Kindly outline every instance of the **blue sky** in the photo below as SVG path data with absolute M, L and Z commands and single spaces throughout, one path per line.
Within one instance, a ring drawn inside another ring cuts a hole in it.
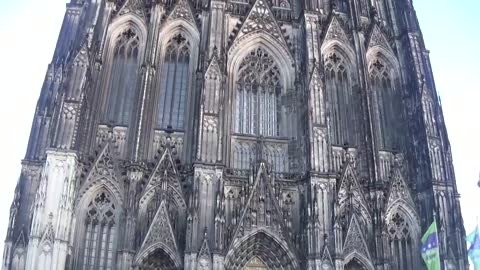
M 480 108 L 480 31 L 480 0 L 414 0 L 427 47 L 431 52 L 431 57 L 437 88 L 441 96 L 446 121 L 453 152 L 454 162 L 459 190 L 462 196 L 462 209 L 467 231 L 472 230 L 475 224 L 476 216 L 480 215 L 480 188 L 476 186 L 480 169 L 480 128 L 479 124 Z M 4 254 L 1 240 L 5 239 L 9 210 L 17 180 L 20 173 L 20 162 L 25 152 L 36 102 L 40 91 L 47 66 L 51 59 L 65 10 L 65 0 L 21 0 L 11 1 L 0 1 L 0 92 L 0 122 L 2 126 L 0 141 L 0 148 L 3 152 L 0 156 L 2 176 L 0 190 L 0 254 Z

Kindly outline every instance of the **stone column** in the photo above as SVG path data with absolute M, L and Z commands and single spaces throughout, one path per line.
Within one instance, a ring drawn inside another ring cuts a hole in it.
M 77 163 L 77 157 L 75 153 L 70 151 L 52 150 L 47 150 L 47 157 L 41 177 L 40 184 L 37 190 L 33 210 L 32 228 L 30 234 L 30 240 L 28 245 L 26 269 L 44 270 L 61 270 L 65 269 L 70 231 L 72 222 L 75 181 L 75 174 Z

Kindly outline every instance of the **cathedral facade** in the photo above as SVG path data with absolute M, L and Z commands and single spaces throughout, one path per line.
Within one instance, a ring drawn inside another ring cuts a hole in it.
M 414 270 L 425 269 L 420 253 L 421 235 L 436 216 L 443 269 L 467 270 L 465 237 L 449 142 L 429 59 L 411 0 L 70 0 L 54 55 L 48 68 L 34 117 L 29 143 L 12 205 L 2 267 L 6 270 L 169 269 L 216 270 L 259 269 Z

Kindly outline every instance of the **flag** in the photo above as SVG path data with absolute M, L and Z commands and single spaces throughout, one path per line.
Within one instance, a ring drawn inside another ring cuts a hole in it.
M 480 270 L 480 235 L 479 230 L 477 225 L 477 228 L 467 237 L 467 241 L 471 244 L 470 248 L 468 250 L 468 254 L 473 264 L 474 268 L 474 270 Z
M 474 243 L 476 235 L 479 233 L 478 229 L 479 231 L 478 225 L 477 225 L 474 231 L 467 236 L 466 239 L 470 246 L 471 245 Z
M 422 257 L 425 262 L 427 266 L 428 270 L 441 270 L 440 256 L 438 236 L 437 232 L 436 219 L 433 222 L 425 233 L 422 238 L 422 245 L 421 249 Z

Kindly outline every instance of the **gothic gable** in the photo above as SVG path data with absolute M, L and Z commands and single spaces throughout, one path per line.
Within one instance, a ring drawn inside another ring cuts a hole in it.
M 367 223 L 370 219 L 370 215 L 367 202 L 363 194 L 364 194 L 363 189 L 359 183 L 354 171 L 353 160 L 349 160 L 347 157 L 346 165 L 344 169 L 341 177 L 337 195 L 337 201 L 340 207 L 340 212 L 343 213 L 346 211 L 358 211 L 362 218 Z
M 180 264 L 180 257 L 177 243 L 170 220 L 166 206 L 165 199 L 160 204 L 160 205 L 154 217 L 149 229 L 136 257 L 135 261 L 139 263 L 143 261 L 149 254 L 157 250 L 157 249 L 161 249 L 170 256 L 172 260 L 178 264 Z
M 283 229 L 283 216 L 278 204 L 272 185 L 272 176 L 268 175 L 265 162 L 261 162 L 258 171 L 255 182 L 253 184 L 250 189 L 250 194 L 244 208 L 239 222 L 233 238 L 233 242 L 244 235 L 248 231 L 250 231 L 254 228 L 267 227 L 274 231 L 281 236 L 284 231 Z M 281 232 L 277 230 L 281 228 Z
M 190 24 L 196 28 L 198 28 L 197 25 L 192 9 L 188 0 L 178 0 L 178 1 L 169 15 L 168 20 L 171 21 L 178 20 L 182 20 Z
M 92 187 L 97 187 L 101 185 L 105 186 L 109 191 L 113 193 L 115 197 L 119 200 L 121 205 L 123 190 L 123 186 L 118 176 L 119 175 L 118 168 L 114 158 L 113 159 L 112 150 L 113 147 L 110 142 L 107 142 L 100 152 L 98 153 L 97 157 L 91 166 L 89 171 L 86 176 L 84 181 L 80 188 L 80 191 L 77 196 L 78 199 L 82 198 L 84 194 L 88 192 Z
M 271 37 L 284 47 L 289 52 L 287 43 L 281 29 L 277 23 L 267 1 L 263 0 L 256 0 L 256 1 L 250 11 L 234 40 L 234 44 L 239 42 L 251 34 L 260 32 Z
M 55 233 L 54 228 L 52 222 L 53 216 L 54 215 L 50 214 L 48 223 L 46 225 L 42 234 L 41 241 L 39 241 L 43 244 L 39 246 L 46 245 L 53 245 L 55 238 Z
M 371 32 L 370 37 L 368 41 L 368 49 L 378 46 L 388 51 L 393 52 L 393 51 L 383 32 L 377 24 L 375 24 Z
M 318 87 L 323 89 L 324 85 L 322 78 L 322 72 L 321 68 L 317 65 L 315 65 L 311 73 L 309 86 L 310 86 L 311 89 Z
M 410 190 L 403 178 L 400 166 L 399 165 L 395 165 L 393 172 L 388 194 L 387 199 L 387 209 L 393 206 L 400 201 L 405 203 L 413 209 L 415 208 L 415 204 L 410 192 Z
M 347 256 L 354 253 L 359 254 L 369 259 L 371 258 L 365 239 L 365 237 L 362 232 L 358 222 L 355 213 L 352 217 L 346 237 L 344 242 L 343 249 L 343 254 Z
M 140 200 L 140 209 L 144 209 L 144 207 L 149 201 L 152 196 L 157 192 L 162 192 L 164 196 L 172 196 L 178 204 L 184 208 L 186 207 L 182 187 L 176 167 L 172 154 L 172 149 L 167 145 L 161 157 L 155 167 L 145 187 L 144 191 Z
M 119 10 L 118 14 L 121 15 L 126 14 L 131 12 L 136 14 L 143 18 L 145 18 L 145 5 L 144 0 L 125 0 L 119 9 Z
M 326 33 L 323 39 L 324 43 L 331 40 L 337 40 L 345 44 L 350 44 L 350 41 L 347 34 L 346 33 L 344 28 L 340 22 L 340 20 L 334 15 L 331 20 L 326 31 Z
M 206 80 L 208 78 L 218 78 L 220 77 L 222 73 L 221 71 L 220 62 L 218 58 L 217 51 L 215 48 L 212 57 L 205 73 Z
M 27 247 L 27 243 L 24 232 L 24 231 L 23 227 L 20 231 L 20 233 L 17 238 L 15 242 L 14 241 L 14 246 L 15 248 L 20 247 L 24 248 Z
M 208 236 L 206 232 L 205 230 L 205 232 L 202 244 L 197 255 L 197 267 L 194 269 L 202 270 L 211 269 L 211 268 L 212 261 L 211 254 L 208 242 Z
M 72 52 L 72 64 L 78 66 L 84 66 L 88 64 L 89 58 L 90 57 L 89 53 L 88 44 L 88 40 L 85 38 L 82 42 L 80 47 Z
M 333 261 L 327 244 L 325 244 L 322 253 L 322 265 L 328 265 L 333 267 Z M 329 269 L 331 268 L 326 268 Z

